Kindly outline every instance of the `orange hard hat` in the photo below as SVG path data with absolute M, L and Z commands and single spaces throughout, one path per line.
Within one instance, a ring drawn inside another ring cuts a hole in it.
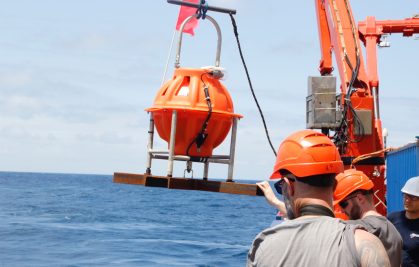
M 287 137 L 281 144 L 278 150 L 277 157 L 273 172 L 270 178 L 275 179 L 281 178 L 283 177 L 280 171 L 288 171 L 300 178 L 314 175 L 327 174 L 337 174 L 343 171 L 343 164 L 337 149 L 331 140 L 325 135 L 319 132 L 312 130 L 301 130 Z
M 374 183 L 370 180 L 366 174 L 361 171 L 353 169 L 349 169 L 341 173 L 336 176 L 337 184 L 334 193 L 334 204 L 336 205 L 353 192 L 357 190 L 370 190 L 374 187 Z

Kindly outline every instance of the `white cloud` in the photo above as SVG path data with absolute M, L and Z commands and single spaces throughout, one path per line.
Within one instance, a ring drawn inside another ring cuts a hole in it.
M 0 87 L 21 87 L 29 84 L 33 81 L 31 73 L 27 71 L 15 72 L 9 72 L 5 71 L 7 72 L 0 72 Z

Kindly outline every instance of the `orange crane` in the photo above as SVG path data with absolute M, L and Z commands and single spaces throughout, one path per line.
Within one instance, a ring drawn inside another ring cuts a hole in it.
M 320 129 L 331 137 L 339 149 L 345 168 L 350 168 L 355 165 L 357 169 L 364 171 L 373 181 L 375 185 L 374 192 L 377 208 L 380 213 L 386 214 L 385 193 L 385 150 L 382 133 L 382 128 L 379 110 L 379 82 L 377 66 L 377 46 L 382 40 L 383 34 L 402 33 L 404 37 L 419 33 L 419 16 L 402 20 L 388 20 L 378 21 L 373 17 L 367 17 L 366 21 L 361 22 L 357 25 L 353 16 L 349 0 L 315 0 L 321 51 L 319 70 L 321 77 L 310 77 L 307 101 L 307 128 Z M 332 76 L 333 68 L 332 54 L 334 54 L 340 78 L 340 95 L 336 98 L 336 78 Z M 361 44 L 366 46 L 366 65 L 364 62 Z

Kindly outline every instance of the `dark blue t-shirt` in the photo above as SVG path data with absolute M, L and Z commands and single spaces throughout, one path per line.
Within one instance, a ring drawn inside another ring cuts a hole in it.
M 405 266 L 414 267 L 419 267 L 419 219 L 407 219 L 405 215 L 405 211 L 401 211 L 397 212 L 394 212 L 388 215 L 388 218 L 393 224 L 399 232 L 402 237 L 403 241 L 403 262 L 402 266 L 407 267 Z

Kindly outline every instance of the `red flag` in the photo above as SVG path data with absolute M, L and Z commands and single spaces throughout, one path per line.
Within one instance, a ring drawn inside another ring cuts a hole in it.
M 176 30 L 179 30 L 181 25 L 185 19 L 192 15 L 196 13 L 197 8 L 184 6 L 181 6 L 176 26 Z M 196 18 L 192 18 L 185 26 L 183 30 L 184 33 L 188 33 L 192 35 L 194 35 L 194 30 L 197 26 L 198 25 L 198 21 Z M 184 2 L 189 2 L 198 4 L 201 1 L 197 0 L 184 0 Z

